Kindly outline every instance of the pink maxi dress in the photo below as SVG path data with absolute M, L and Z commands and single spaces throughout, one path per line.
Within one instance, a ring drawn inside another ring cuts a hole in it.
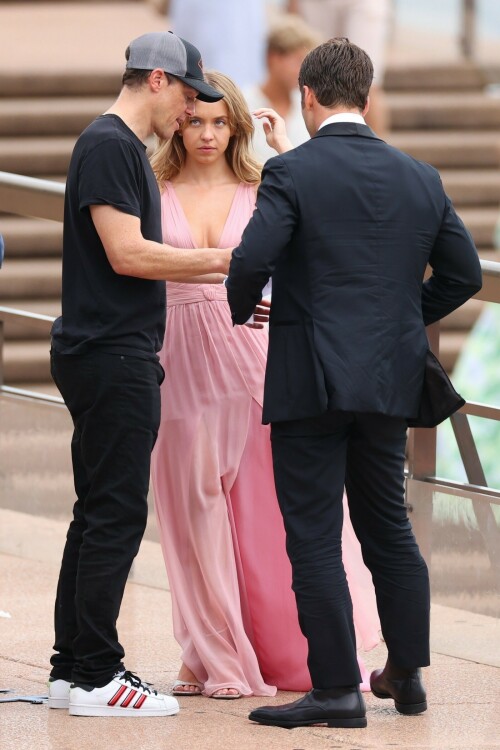
M 291 589 L 291 570 L 285 547 L 285 534 L 274 486 L 269 427 L 260 424 L 267 348 L 267 331 L 232 325 L 224 285 L 167 283 L 167 335 L 159 358 L 167 374 L 162 387 L 162 420 L 152 459 L 152 479 L 160 537 L 172 594 L 174 634 L 182 649 L 182 660 L 204 685 L 206 696 L 223 687 L 237 688 L 243 695 L 273 696 L 277 689 L 307 691 L 311 686 L 307 665 L 307 645 L 299 627 L 294 595 Z M 353 602 L 358 642 L 366 651 L 379 643 L 379 624 L 371 578 L 362 561 L 360 548 L 346 511 L 343 536 L 343 557 Z M 163 241 L 178 247 L 196 247 L 173 184 L 166 182 L 162 196 Z M 219 242 L 220 247 L 236 246 L 256 204 L 253 186 L 239 184 Z M 368 679 L 360 660 L 364 683 Z

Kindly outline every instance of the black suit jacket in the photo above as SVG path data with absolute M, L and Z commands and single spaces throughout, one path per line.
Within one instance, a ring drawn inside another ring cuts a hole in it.
M 471 238 L 444 191 L 438 172 L 429 165 L 418 161 L 380 140 L 365 124 L 337 123 L 322 127 L 310 141 L 267 162 L 258 194 L 256 209 L 231 260 L 227 289 L 234 324 L 243 324 L 252 313 L 268 278 L 272 275 L 273 289 L 263 413 L 264 423 L 312 417 L 331 409 L 409 417 L 417 415 L 428 343 L 424 327 L 450 313 L 481 288 L 481 271 L 477 252 Z M 423 283 L 427 263 L 432 267 L 432 276 Z

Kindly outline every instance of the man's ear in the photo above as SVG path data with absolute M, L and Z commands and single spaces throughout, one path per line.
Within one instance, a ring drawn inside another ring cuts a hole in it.
M 151 71 L 149 78 L 149 85 L 153 91 L 158 91 L 162 84 L 162 81 L 165 81 L 165 85 L 168 85 L 168 80 L 165 75 L 164 71 L 158 68 Z
M 361 113 L 363 117 L 365 117 L 370 107 L 370 98 L 368 95 L 366 102 L 366 104 L 364 108 Z
M 303 102 L 303 106 L 302 108 L 308 111 L 312 110 L 316 101 L 315 95 L 312 89 L 304 84 L 302 98 Z

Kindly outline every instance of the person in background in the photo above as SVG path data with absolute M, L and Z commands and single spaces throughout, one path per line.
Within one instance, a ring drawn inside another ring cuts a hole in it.
M 288 12 L 298 13 L 325 39 L 332 37 L 345 37 L 358 46 L 367 51 L 373 63 L 374 69 L 374 78 L 370 91 L 370 108 L 367 114 L 366 123 L 381 137 L 386 137 L 390 126 L 389 115 L 383 90 L 386 56 L 386 49 L 390 18 L 390 0 L 288 0 Z
M 71 414 L 74 430 L 71 448 L 76 499 L 62 560 L 55 607 L 55 642 L 48 688 L 50 708 L 68 709 L 72 716 L 166 716 L 179 712 L 176 699 L 159 693 L 123 666 L 124 649 L 118 640 L 116 625 L 126 581 L 146 527 L 150 460 L 160 420 L 160 384 L 165 375 L 156 355 L 163 342 L 166 306 L 164 279 L 207 272 L 225 272 L 230 257 L 227 250 L 201 248 L 178 252 L 162 243 L 159 189 L 146 154 L 144 140 L 154 133 L 168 139 L 194 111 L 196 97 L 215 102 L 222 96 L 205 82 L 199 50 L 169 32 L 147 33 L 132 41 L 126 51 L 126 68 L 118 98 L 104 114 L 96 118 L 78 138 L 71 158 L 66 185 L 63 237 L 62 315 L 54 323 L 52 331 L 51 372 Z
M 267 29 L 266 0 L 211 0 L 208 6 L 204 0 L 171 0 L 168 10 L 169 23 L 174 32 L 181 37 L 187 38 L 203 51 L 204 68 L 224 71 L 242 88 L 262 79 L 264 73 L 265 39 Z
M 264 107 L 273 109 L 285 120 L 287 135 L 294 147 L 310 139 L 302 117 L 300 93 L 298 86 L 298 74 L 303 60 L 308 51 L 318 44 L 319 39 L 315 32 L 298 16 L 290 14 L 282 14 L 277 17 L 268 34 L 266 60 L 267 74 L 262 83 L 244 88 L 243 93 L 251 112 Z M 263 162 L 276 154 L 268 144 L 263 127 L 260 123 L 254 132 L 253 141 L 254 150 L 258 159 Z
M 1 268 L 3 263 L 4 257 L 4 248 L 5 248 L 4 244 L 4 240 L 2 235 L 0 233 L 0 268 Z
M 152 459 L 152 478 L 159 532 L 172 594 L 174 634 L 182 648 L 182 664 L 174 688 L 175 695 L 203 695 L 226 700 L 250 695 L 273 696 L 277 688 L 289 690 L 310 689 L 306 642 L 300 631 L 292 590 L 290 565 L 286 555 L 284 531 L 275 492 L 268 426 L 262 426 L 262 400 L 268 336 L 266 328 L 232 327 L 222 274 L 167 284 L 168 315 L 165 342 L 159 358 L 166 372 L 161 424 Z M 187 249 L 214 242 L 221 246 L 237 244 L 254 208 L 261 167 L 250 154 L 253 123 L 241 92 L 226 75 L 209 71 L 206 78 L 225 98 L 216 104 L 201 103 L 171 140 L 163 142 L 151 160 L 161 188 L 163 241 Z M 362 561 L 359 545 L 346 516 L 343 554 L 352 592 L 360 647 L 371 648 L 379 643 L 379 624 L 371 578 Z M 283 121 L 270 109 L 257 111 L 272 123 L 268 135 L 271 146 L 281 152 L 292 147 L 283 131 Z

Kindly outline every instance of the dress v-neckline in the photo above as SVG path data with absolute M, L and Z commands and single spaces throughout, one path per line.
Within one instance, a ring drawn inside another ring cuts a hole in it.
M 179 212 L 185 224 L 186 229 L 194 250 L 200 247 L 195 241 L 195 239 L 181 202 L 176 193 L 173 183 L 168 179 L 165 184 L 169 186 L 170 191 Z M 236 199 L 244 183 L 239 182 L 233 195 L 230 206 L 217 243 L 217 244 L 213 246 L 219 248 L 224 246 L 220 243 L 224 237 L 229 221 L 231 218 L 236 206 Z

